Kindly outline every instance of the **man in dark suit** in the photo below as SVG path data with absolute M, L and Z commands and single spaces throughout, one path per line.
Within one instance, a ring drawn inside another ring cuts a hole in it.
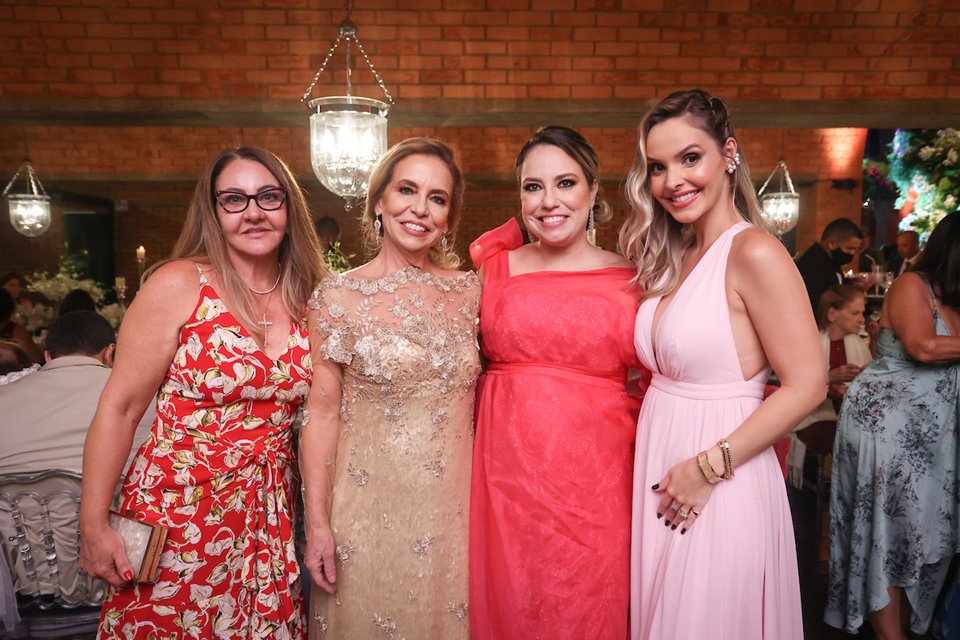
M 909 269 L 916 260 L 920 252 L 919 241 L 919 236 L 917 232 L 912 230 L 908 230 L 897 233 L 896 244 L 896 251 L 888 260 L 887 270 L 899 275 Z
M 812 245 L 797 259 L 796 264 L 804 281 L 813 310 L 817 309 L 822 294 L 832 286 L 843 283 L 841 267 L 851 261 L 855 253 L 859 250 L 863 236 L 861 229 L 851 220 L 846 218 L 840 218 L 831 222 L 824 228 L 820 240 Z

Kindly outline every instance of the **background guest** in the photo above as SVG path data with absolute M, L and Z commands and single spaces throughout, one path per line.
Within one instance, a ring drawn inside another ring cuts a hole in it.
M 64 315 L 71 312 L 81 310 L 92 311 L 96 311 L 96 304 L 93 298 L 86 290 L 80 289 L 73 289 L 67 293 L 61 301 L 59 309 L 59 315 Z
M 620 234 L 625 256 L 633 257 L 643 295 L 633 335 L 642 364 L 654 371 L 638 420 L 633 508 L 631 636 L 634 640 L 701 637 L 802 639 L 803 634 L 795 540 L 780 463 L 771 445 L 780 440 L 825 397 L 824 366 L 813 318 L 797 269 L 780 242 L 757 226 L 760 212 L 750 175 L 724 101 L 699 90 L 672 93 L 647 113 L 640 125 L 637 152 L 625 189 L 633 211 Z M 777 373 L 782 385 L 763 400 L 771 368 Z
M 639 368 L 631 338 L 639 294 L 630 281 L 635 273 L 627 259 L 589 244 L 588 232 L 609 219 L 610 211 L 602 196 L 596 152 L 577 131 L 551 125 L 538 130 L 521 149 L 516 160 L 521 219 L 535 241 L 525 245 L 516 218 L 483 235 L 471 245 L 471 254 L 483 277 L 480 323 L 483 352 L 489 363 L 479 385 L 471 509 L 470 572 L 470 616 L 474 639 L 625 638 L 628 630 L 630 505 L 633 448 L 638 401 L 624 392 L 628 369 Z
M 15 342 L 33 362 L 39 362 L 43 359 L 40 351 L 25 327 L 14 321 L 13 317 L 16 310 L 16 303 L 14 297 L 4 288 L 0 288 L 0 339 Z
M 331 216 L 322 216 L 315 221 L 315 226 L 324 260 L 331 271 L 338 272 L 348 271 L 351 267 L 350 260 L 354 255 L 347 256 L 342 253 L 340 243 L 341 229 L 337 219 Z
M 792 431 L 791 446 L 788 457 L 789 477 L 793 486 L 802 489 L 802 473 L 806 446 L 795 433 L 817 422 L 837 420 L 837 410 L 850 383 L 871 359 L 870 349 L 859 335 L 863 327 L 866 301 L 863 289 L 854 285 L 834 285 L 823 294 L 817 313 L 817 324 L 820 331 L 820 340 L 828 370 L 827 379 L 827 398 Z
M 852 221 L 846 218 L 839 218 L 829 223 L 823 230 L 820 240 L 812 245 L 797 259 L 796 264 L 805 285 L 812 310 L 816 310 L 823 293 L 832 286 L 843 283 L 842 267 L 851 261 L 861 245 L 863 234 L 859 227 Z
M 461 215 L 464 183 L 452 149 L 440 141 L 414 137 L 396 144 L 381 157 L 371 174 L 361 226 L 368 246 L 377 249 L 371 261 L 352 271 L 323 279 L 311 299 L 310 323 L 314 376 L 300 437 L 300 463 L 305 489 L 307 544 L 305 561 L 320 589 L 312 589 L 311 638 L 325 640 L 382 637 L 465 639 L 469 637 L 467 555 L 470 467 L 473 439 L 474 386 L 480 370 L 476 339 L 476 322 L 480 291 L 477 275 L 456 270 L 459 260 L 452 250 Z
M 6 384 L 21 376 L 12 377 L 11 374 L 16 374 L 22 372 L 34 366 L 39 370 L 39 364 L 33 363 L 27 355 L 20 347 L 17 343 L 7 340 L 0 340 L 0 384 Z
M 36 472 L 51 469 L 64 469 L 81 473 L 83 445 L 103 388 L 107 381 L 114 360 L 115 336 L 108 322 L 93 311 L 77 311 L 58 318 L 48 332 L 45 353 L 46 364 L 36 373 L 0 387 L 0 413 L 3 417 L 3 445 L 0 449 L 0 473 Z M 145 439 L 155 414 L 152 404 L 139 419 L 134 436 L 137 444 Z M 121 476 L 119 472 L 113 480 L 114 489 Z M 127 466 L 132 458 L 132 452 L 125 458 Z
M 33 301 L 25 294 L 24 289 L 25 281 L 18 273 L 7 273 L 0 277 L 0 287 L 8 291 L 13 297 L 16 305 L 24 306 L 29 308 L 33 306 Z
M 306 633 L 292 535 L 291 426 L 309 386 L 311 364 L 307 336 L 300 323 L 310 292 L 324 272 L 313 226 L 302 192 L 288 167 L 272 153 L 251 146 L 220 151 L 201 174 L 171 259 L 151 267 L 121 326 L 117 362 L 103 393 L 85 445 L 81 514 L 81 568 L 114 584 L 101 616 L 99 638 L 209 637 L 213 632 L 254 639 L 281 638 L 297 640 Z M 158 392 L 157 421 L 135 458 L 121 489 L 120 508 L 145 522 L 170 527 L 155 586 L 130 584 L 133 575 L 120 536 L 109 528 L 107 512 L 113 497 L 113 483 L 131 446 L 135 420 Z
M 907 230 L 897 234 L 895 250 L 888 261 L 888 270 L 893 271 L 897 276 L 911 269 L 920 252 L 919 239 L 919 234 L 913 230 Z
M 877 357 L 852 381 L 840 411 L 834 452 L 830 513 L 829 589 L 825 617 L 826 623 L 854 634 L 868 617 L 878 638 L 882 640 L 906 638 L 908 625 L 918 635 L 926 632 L 951 561 L 960 548 L 960 523 L 957 518 L 960 405 L 960 287 L 960 212 L 942 218 L 913 270 L 898 277 L 887 293 L 881 313 Z

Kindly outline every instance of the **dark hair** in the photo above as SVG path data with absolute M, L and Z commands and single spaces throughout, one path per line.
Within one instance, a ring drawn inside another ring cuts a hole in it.
M 923 274 L 938 294 L 942 303 L 960 311 L 960 212 L 954 212 L 947 215 L 940 221 L 930 235 L 925 246 L 912 270 Z
M 0 287 L 2 287 L 11 280 L 16 279 L 22 284 L 20 285 L 24 284 L 24 280 L 18 273 L 14 272 L 9 272 L 0 277 Z
M 11 294 L 7 290 L 0 287 L 0 323 L 5 323 L 12 317 L 16 309 L 16 302 Z
M 865 293 L 863 289 L 855 285 L 839 284 L 831 287 L 822 294 L 816 312 L 816 319 L 818 328 L 822 331 L 826 329 L 830 323 L 828 316 L 830 310 L 837 310 L 845 307 L 859 298 L 865 298 Z
M 115 334 L 106 319 L 92 311 L 80 310 L 61 315 L 50 328 L 46 341 L 46 347 L 52 358 L 73 355 L 93 356 L 115 341 Z
M 831 239 L 835 239 L 839 242 L 843 242 L 852 238 L 862 239 L 865 236 L 859 226 L 851 220 L 847 218 L 839 218 L 828 223 L 821 234 L 821 242 Z
M 64 315 L 71 312 L 83 310 L 90 311 L 96 311 L 96 305 L 94 300 L 90 294 L 85 290 L 81 289 L 73 289 L 65 295 L 60 304 L 59 315 Z
M 4 375 L 10 373 L 23 370 L 29 367 L 33 364 L 29 357 L 21 348 L 17 343 L 6 340 L 0 340 L 0 375 Z
M 332 216 L 322 216 L 315 221 L 315 229 L 319 240 L 326 240 L 332 242 L 337 240 L 341 233 L 341 228 L 337 219 Z
M 581 169 L 589 185 L 596 184 L 598 188 L 593 210 L 595 223 L 607 222 L 612 216 L 610 208 L 602 196 L 602 185 L 599 178 L 599 163 L 597 155 L 594 149 L 580 133 L 567 127 L 552 125 L 540 128 L 522 147 L 515 161 L 517 180 L 521 179 L 520 172 L 522 165 L 530 151 L 537 146 L 544 145 L 557 147 L 577 163 Z

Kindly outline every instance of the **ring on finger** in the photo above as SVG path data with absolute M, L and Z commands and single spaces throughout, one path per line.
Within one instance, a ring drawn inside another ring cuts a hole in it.
M 695 508 L 691 508 L 690 512 L 695 516 L 700 518 L 701 512 Z
M 671 510 L 675 512 L 679 510 L 680 509 L 680 505 L 677 503 L 673 503 L 670 507 Z
M 680 510 L 678 515 L 681 520 L 687 520 L 689 516 L 689 512 L 684 510 Z

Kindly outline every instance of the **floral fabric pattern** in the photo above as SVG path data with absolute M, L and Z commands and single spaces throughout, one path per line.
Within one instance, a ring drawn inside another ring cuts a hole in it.
M 291 524 L 291 425 L 310 385 L 312 367 L 307 334 L 294 322 L 283 353 L 272 362 L 229 312 L 202 274 L 200 299 L 190 320 L 181 330 L 179 346 L 158 394 L 157 421 L 150 436 L 141 448 L 123 484 L 121 509 L 133 512 L 141 520 L 171 527 L 161 559 L 159 580 L 152 584 L 137 584 L 112 592 L 104 604 L 98 638 L 303 639 L 305 627 Z
M 825 621 L 854 634 L 869 614 L 888 604 L 887 587 L 903 587 L 913 610 L 912 629 L 919 634 L 926 632 L 952 556 L 960 550 L 960 534 L 957 465 L 960 389 L 960 366 L 956 363 L 925 365 L 912 360 L 893 331 L 884 327 L 879 337 L 877 358 L 852 382 L 840 412 L 835 445 L 830 512 L 830 577 Z M 934 313 L 938 335 L 950 335 L 938 313 Z
M 341 414 L 331 511 L 337 561 L 337 595 L 331 596 L 315 588 L 312 596 L 311 639 L 371 639 L 468 638 L 468 526 L 473 424 L 474 386 L 480 371 L 477 338 L 479 280 L 474 272 L 444 279 L 411 267 L 377 280 L 362 280 L 336 274 L 320 282 L 309 305 L 319 312 L 318 330 L 325 343 L 321 348 L 324 357 L 343 366 Z

